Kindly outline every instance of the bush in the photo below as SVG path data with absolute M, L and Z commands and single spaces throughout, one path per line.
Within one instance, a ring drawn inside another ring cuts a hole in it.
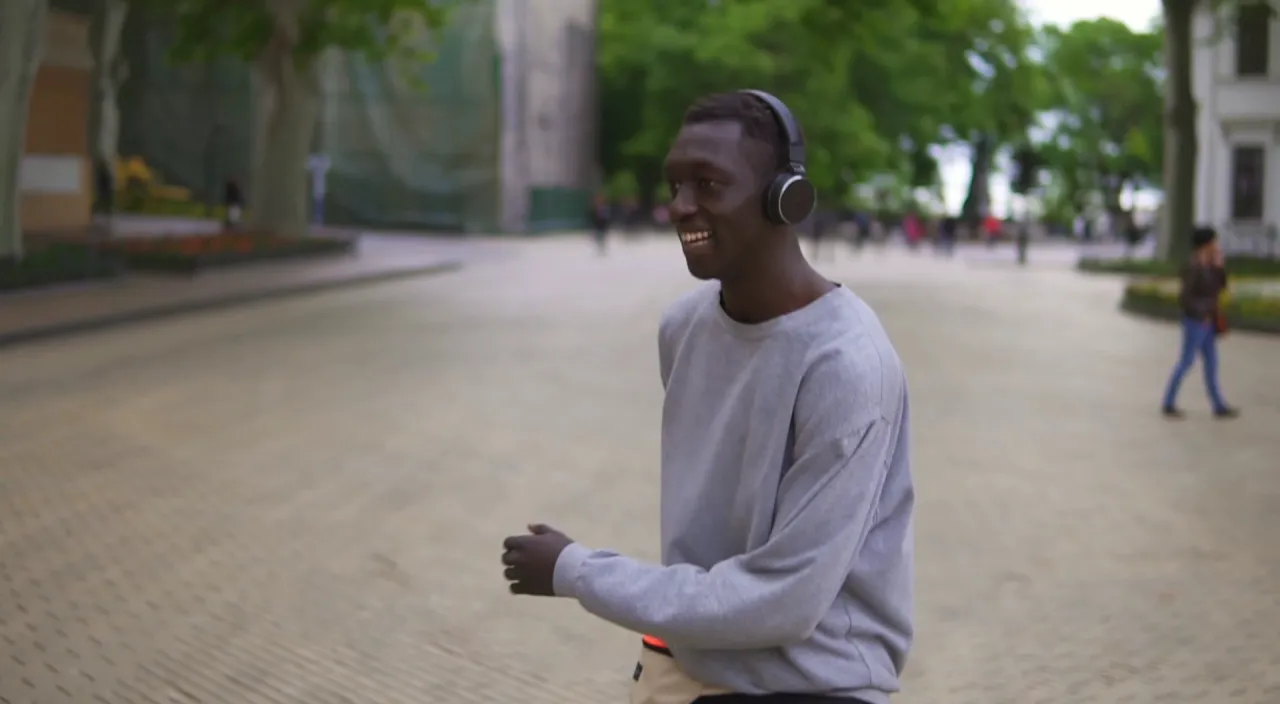
M 1231 328 L 1280 334 L 1280 279 L 1268 279 L 1233 283 L 1222 299 L 1223 311 Z M 1179 283 L 1176 279 L 1164 278 L 1135 280 L 1126 285 L 1121 307 L 1136 314 L 1163 319 L 1176 320 L 1181 318 L 1181 308 L 1178 302 Z
M 146 163 L 140 156 L 118 158 L 115 168 L 115 201 L 118 212 L 183 217 L 224 219 L 226 209 L 221 205 L 210 207 L 199 201 L 192 200 L 191 189 L 165 183 L 160 173 Z
M 109 254 L 100 252 L 88 247 L 66 243 L 55 243 L 42 246 L 33 246 L 22 259 L 0 259 L 0 292 L 8 292 L 45 286 L 80 282 L 113 277 L 119 273 L 120 268 L 118 260 Z
M 135 269 L 190 274 L 209 268 L 291 258 L 348 253 L 354 250 L 354 242 L 345 239 L 308 237 L 288 237 L 253 233 L 225 232 L 212 235 L 195 235 L 146 238 L 125 238 L 103 242 L 97 246 L 119 258 L 125 266 Z
M 161 198 L 149 197 L 142 200 L 128 203 L 126 207 L 122 207 L 120 212 L 147 215 L 153 215 L 192 218 L 202 218 L 213 219 L 221 221 L 225 216 L 225 208 L 221 206 L 211 208 L 200 202 L 171 200 Z
M 1090 273 L 1135 275 L 1140 276 L 1176 276 L 1182 265 L 1164 260 L 1142 259 L 1113 259 L 1081 258 L 1076 266 L 1079 270 Z M 1247 255 L 1236 255 L 1227 258 L 1227 269 L 1233 277 L 1280 277 L 1280 260 Z

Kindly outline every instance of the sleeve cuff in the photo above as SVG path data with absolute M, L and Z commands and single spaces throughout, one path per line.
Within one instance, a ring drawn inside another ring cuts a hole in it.
M 571 543 L 560 554 L 555 565 L 553 577 L 553 591 L 555 596 L 559 597 L 574 598 L 578 597 L 577 589 L 581 567 L 592 551 L 588 548 L 578 543 Z

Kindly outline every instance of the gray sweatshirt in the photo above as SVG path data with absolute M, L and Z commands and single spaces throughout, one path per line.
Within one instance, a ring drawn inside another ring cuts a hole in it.
M 659 336 L 660 370 L 666 392 L 662 420 L 661 533 L 663 565 L 648 564 L 608 551 L 572 544 L 561 554 L 555 569 L 555 594 L 577 599 L 586 610 L 627 629 L 664 639 L 683 670 L 698 681 L 744 694 L 811 693 L 855 697 L 872 704 L 885 704 L 896 690 L 912 636 L 912 515 L 914 495 L 909 466 L 907 388 L 901 363 L 872 309 L 843 286 L 796 312 L 753 326 L 730 319 L 719 306 L 719 284 L 710 282 L 681 299 L 663 316 Z

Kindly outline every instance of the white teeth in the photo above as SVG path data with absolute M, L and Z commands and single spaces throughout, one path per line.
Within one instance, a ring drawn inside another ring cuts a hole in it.
M 682 232 L 678 234 L 683 244 L 695 244 L 703 242 L 709 239 L 710 235 L 710 231 L 698 231 L 694 232 Z

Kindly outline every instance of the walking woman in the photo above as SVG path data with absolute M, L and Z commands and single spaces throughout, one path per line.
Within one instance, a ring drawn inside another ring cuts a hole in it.
M 1223 400 L 1218 378 L 1217 338 L 1224 327 L 1218 302 L 1227 282 L 1223 253 L 1218 243 L 1217 234 L 1212 228 L 1204 227 L 1194 229 L 1192 240 L 1194 249 L 1191 259 L 1182 271 L 1180 301 L 1182 312 L 1182 339 L 1180 355 L 1169 380 L 1163 400 L 1163 413 L 1167 418 L 1180 419 L 1184 414 L 1176 407 L 1176 399 L 1182 380 L 1193 364 L 1197 355 L 1201 357 L 1205 382 L 1215 418 L 1233 418 L 1239 413 Z

